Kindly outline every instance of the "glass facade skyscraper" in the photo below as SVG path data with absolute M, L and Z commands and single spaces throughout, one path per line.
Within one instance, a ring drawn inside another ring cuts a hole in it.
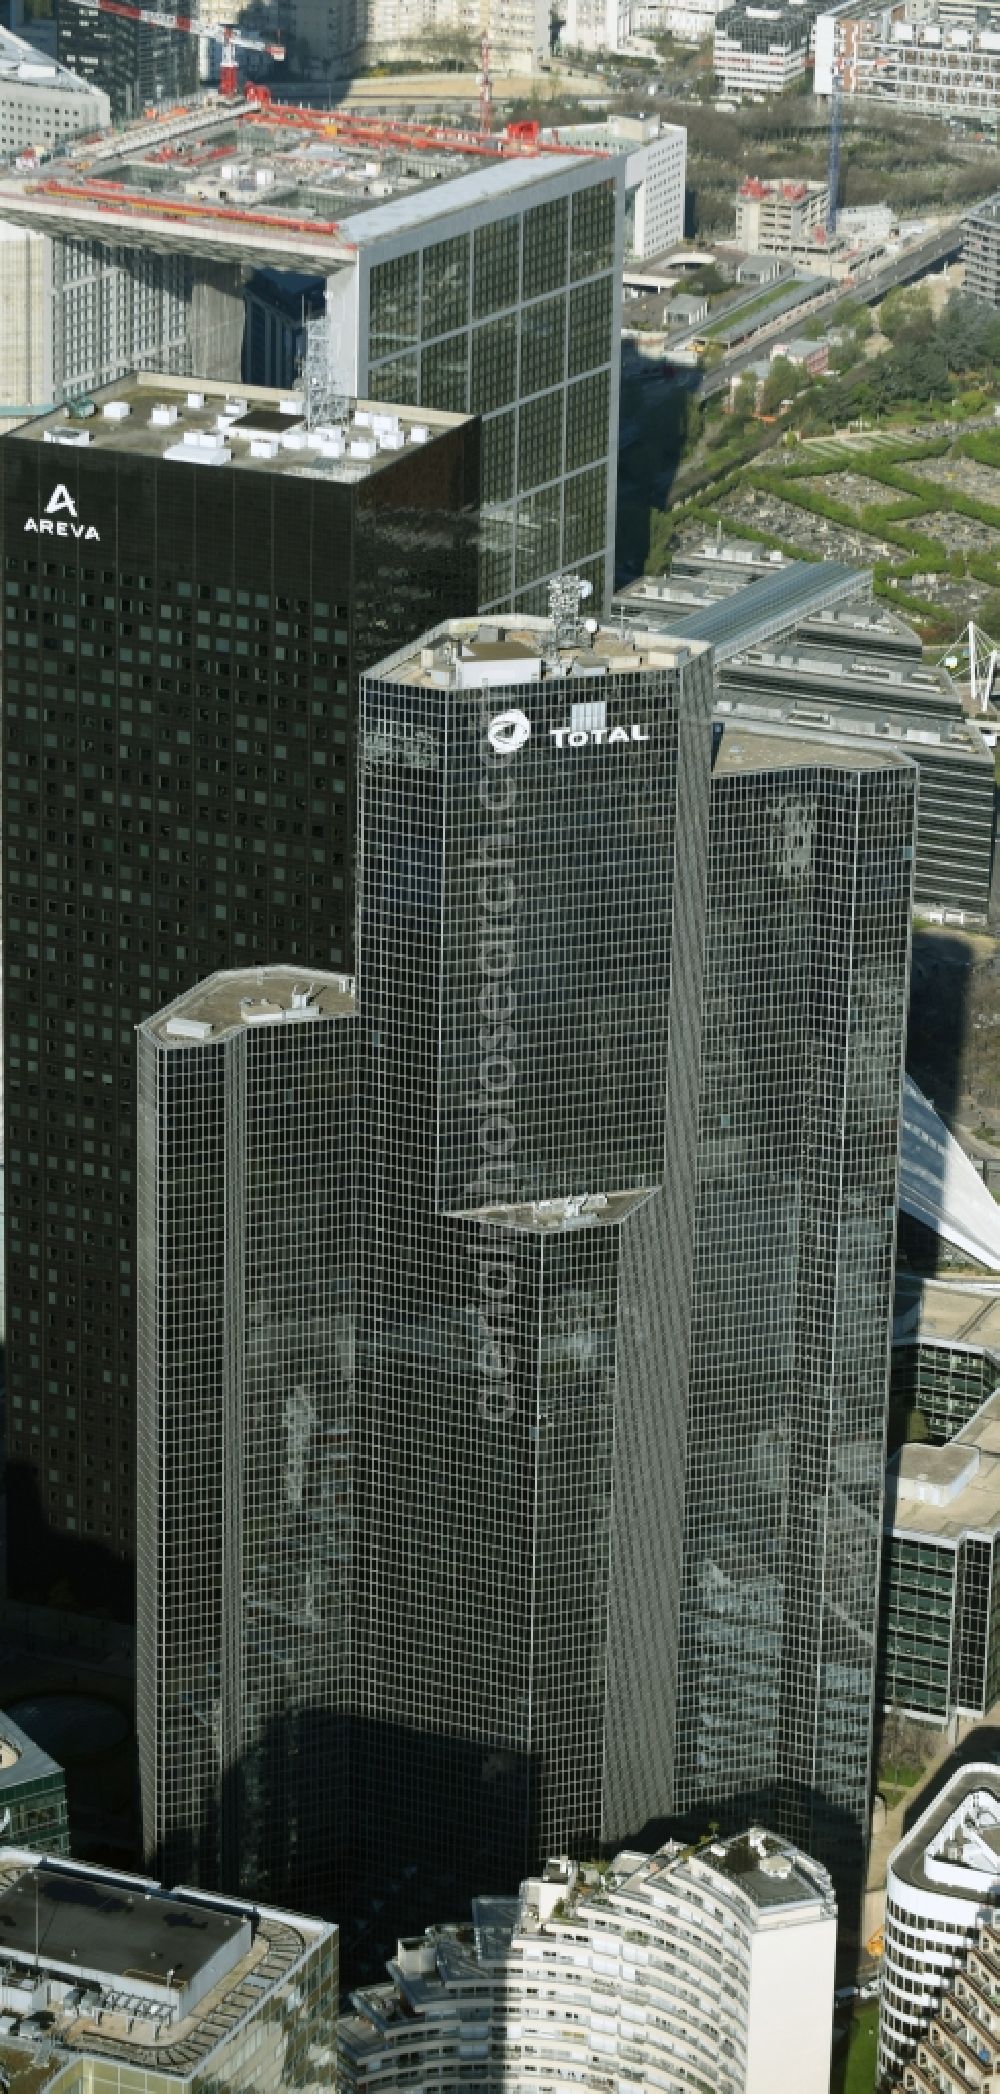
M 867 1833 L 902 1067 L 908 975 L 915 767 L 885 751 L 849 751 L 735 727 L 725 733 L 713 776 L 691 1376 L 689 1405 L 675 1810 L 734 1824 L 755 1816 L 794 1839 L 831 1868 L 846 1923 L 855 1919 Z
M 358 954 L 362 1037 L 358 1124 L 356 1583 L 351 1702 L 359 1739 L 353 1789 L 372 1877 L 412 1869 L 427 1911 L 450 1885 L 509 1884 L 540 1854 L 594 1844 L 642 1821 L 671 1787 L 684 1409 L 712 691 L 708 650 L 603 633 L 560 648 L 541 620 L 453 623 L 366 678 L 362 723 Z
M 216 969 L 279 959 L 306 968 L 352 966 L 357 673 L 456 604 L 476 607 L 478 428 L 455 416 L 371 410 L 342 437 L 306 428 L 301 402 L 145 374 L 98 395 L 95 415 L 78 424 L 52 413 L 0 443 L 4 595 L 3 680 L 7 1407 L 12 1591 L 44 1601 L 59 1586 L 86 1603 L 130 1607 L 135 1518 L 135 1025 Z
M 338 368 L 348 390 L 482 417 L 482 529 L 479 606 L 544 614 L 550 577 L 570 568 L 591 582 L 599 611 L 609 602 L 613 585 L 624 214 L 624 162 L 584 155 L 546 156 L 508 160 L 346 216 L 341 229 L 356 251 L 353 266 L 328 278 L 327 307 Z
M 139 1553 L 138 1716 L 145 1830 L 149 1861 L 170 1875 L 262 1895 L 278 1883 L 314 1906 L 328 1888 L 340 1814 L 329 1802 L 339 1785 L 337 1714 L 345 1699 L 350 1547 L 351 1374 L 353 1333 L 351 1151 L 355 1025 L 352 978 L 270 967 L 217 974 L 144 1023 L 139 1033 Z
M 365 675 L 360 701 L 357 986 L 319 1018 L 260 984 L 222 1026 L 209 1006 L 232 982 L 217 976 L 143 1027 L 142 1239 L 143 1543 L 148 1556 L 140 1645 L 151 1689 L 143 1771 L 147 1842 L 177 1834 L 179 1865 L 310 1899 L 335 1879 L 340 1909 L 390 1911 L 401 1932 L 477 1886 L 507 1890 L 545 1854 L 643 1838 L 658 1821 L 767 1822 L 829 1867 L 850 1925 L 866 1843 L 916 769 L 885 748 L 845 756 L 798 736 L 714 731 L 711 652 L 702 643 L 526 618 L 450 620 Z M 335 1793 L 351 1833 L 334 1852 Z

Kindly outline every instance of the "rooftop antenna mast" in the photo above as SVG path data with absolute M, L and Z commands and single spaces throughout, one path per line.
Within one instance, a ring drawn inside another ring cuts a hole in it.
M 593 594 L 592 584 L 576 574 L 564 573 L 551 578 L 548 587 L 549 617 L 551 622 L 553 651 L 558 654 L 560 649 L 574 646 L 579 642 L 581 633 L 580 605 Z
M 305 334 L 306 340 L 302 371 L 306 423 L 310 429 L 342 423 L 347 419 L 348 399 L 340 383 L 335 364 L 333 335 L 326 314 L 306 322 Z

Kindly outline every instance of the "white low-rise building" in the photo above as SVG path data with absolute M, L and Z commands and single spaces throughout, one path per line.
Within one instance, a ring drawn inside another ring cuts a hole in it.
M 641 260 L 659 254 L 684 236 L 687 130 L 682 126 L 662 123 L 658 117 L 611 116 L 602 122 L 569 126 L 543 134 L 543 140 L 626 157 L 625 252 Z
M 354 1994 L 354 2013 L 339 2025 L 339 2083 L 344 2090 L 392 2093 L 419 2085 L 424 2094 L 441 2094 L 459 2084 L 471 2094 L 563 2094 L 569 2084 L 583 2089 L 652 2087 L 678 2094 L 709 2086 L 715 2094 L 828 2094 L 836 1924 L 835 1898 L 826 1872 L 785 1841 L 755 1828 L 746 1834 L 687 1849 L 671 1843 L 653 1855 L 624 1852 L 609 1866 L 558 1859 L 522 1885 L 519 1899 L 477 1899 L 470 1926 L 430 1930 L 421 1940 L 401 1943 L 386 1983 Z
M 956 1973 L 962 1970 L 982 1926 L 1000 1903 L 1000 1768 L 984 1762 L 961 1767 L 890 1856 L 886 1878 L 886 1902 L 877 2081 L 880 2086 L 896 2077 L 915 2053 Z
M 110 100 L 108 94 L 4 28 L 0 30 L 0 160 L 22 154 L 27 150 L 50 151 L 64 138 L 106 130 L 110 124 Z

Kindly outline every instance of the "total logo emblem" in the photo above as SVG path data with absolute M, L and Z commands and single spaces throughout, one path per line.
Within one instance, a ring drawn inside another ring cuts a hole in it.
M 100 535 L 95 526 L 79 523 L 77 505 L 64 483 L 57 483 L 45 506 L 45 511 L 40 518 L 30 517 L 24 523 L 24 532 L 81 540 L 100 542 Z
M 590 745 L 634 744 L 649 741 L 649 728 L 639 723 L 628 726 L 591 725 L 586 727 L 562 726 L 548 729 L 558 751 Z M 520 709 L 512 709 L 493 717 L 488 725 L 487 736 L 490 746 L 497 755 L 506 757 L 514 754 L 526 744 L 531 734 L 531 723 Z
M 496 754 L 503 756 L 512 755 L 525 745 L 530 736 L 531 726 L 527 716 L 518 709 L 512 709 L 493 717 L 487 728 L 488 741 Z

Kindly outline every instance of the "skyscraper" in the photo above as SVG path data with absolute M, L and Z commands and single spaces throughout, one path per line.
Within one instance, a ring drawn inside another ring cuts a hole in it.
M 901 1093 L 912 880 L 915 766 L 892 752 L 743 730 L 742 722 L 723 733 L 712 789 L 692 1353 L 687 1430 L 684 1554 L 675 1811 L 735 1825 L 754 1815 L 800 1844 L 831 1868 L 845 1925 L 855 1922 L 867 1833 Z
M 362 703 L 358 1018 L 349 986 L 280 969 L 213 977 L 142 1027 L 140 1235 L 141 1556 L 139 1661 L 144 1822 L 149 1858 L 276 1894 L 323 1895 L 347 1820 L 354 1835 L 350 1911 L 360 1882 L 401 1876 L 431 1912 L 457 1883 L 514 1883 L 532 1856 L 643 1818 L 669 1789 L 694 1155 L 700 960 L 711 727 L 710 654 L 587 631 L 571 617 L 560 637 L 546 621 L 452 622 L 378 667 Z
M 106 12 L 100 12 L 76 0 L 61 0 L 57 10 L 57 53 L 63 64 L 110 96 L 112 120 L 117 123 L 140 116 L 147 105 L 158 108 L 196 92 L 198 79 L 198 43 L 196 37 Z M 169 9 L 156 9 L 169 17 Z
M 0 443 L 5 620 L 3 646 L 5 1113 L 7 1182 L 7 1373 L 13 1590 L 45 1599 L 56 1586 L 127 1608 L 134 1541 L 135 1219 L 135 1024 L 218 968 L 281 958 L 302 968 L 349 966 L 353 924 L 354 710 L 358 670 L 456 601 L 476 604 L 477 427 L 459 416 L 368 408 L 342 432 L 307 428 L 301 400 L 147 375 L 109 388 L 86 421 L 48 415 Z
M 174 1874 L 260 1896 L 279 1883 L 312 1907 L 327 1893 L 343 1814 L 330 1800 L 344 1786 L 338 1715 L 345 1703 L 350 1557 L 350 1473 L 353 1323 L 351 1182 L 355 999 L 351 977 L 264 967 L 216 974 L 143 1023 L 139 1033 L 138 1714 L 145 1833 L 149 1860 Z
M 447 1888 L 511 1884 L 538 1855 L 593 1846 L 649 1818 L 671 1791 L 707 813 L 710 759 L 711 654 L 701 647 L 510 618 L 487 626 L 455 620 L 366 678 L 362 725 L 359 971 L 363 1036 L 359 1088 L 355 1514 L 357 1566 L 350 1702 L 360 1738 L 354 1792 L 373 1877 L 410 1869 L 431 1912 Z
M 402 1931 L 477 1885 L 507 1890 L 545 1855 L 647 1836 L 659 1820 L 767 1822 L 829 1866 L 851 1922 L 865 1841 L 916 771 L 885 748 L 845 756 L 796 736 L 724 734 L 713 758 L 711 653 L 705 644 L 584 624 L 570 588 L 549 619 L 451 619 L 365 676 L 360 716 L 357 1007 L 344 984 L 325 1020 L 261 985 L 217 977 L 145 1027 L 143 1211 L 144 1473 L 157 1497 L 140 1649 L 170 1721 L 143 1745 L 146 1840 L 189 1797 L 187 1868 L 227 1851 L 229 1871 L 262 1866 L 256 1811 L 283 1813 L 306 1850 L 289 1761 L 319 1755 L 352 1823 L 351 1910 L 397 1898 Z

